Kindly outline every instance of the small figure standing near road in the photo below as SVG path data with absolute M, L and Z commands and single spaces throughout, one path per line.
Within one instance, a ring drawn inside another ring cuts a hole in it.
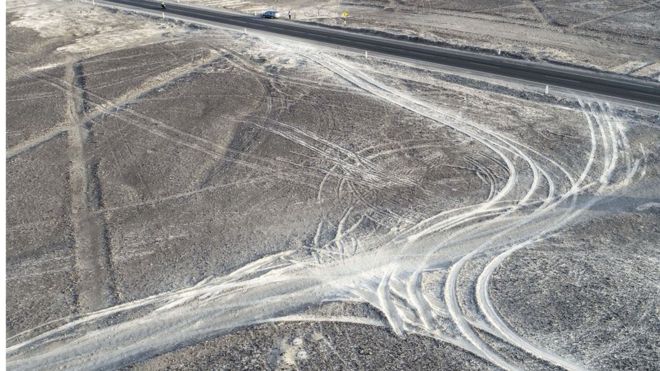
M 165 5 L 164 1 L 160 1 L 162 2 L 160 4 L 162 9 L 164 10 L 166 9 L 166 5 Z
M 288 19 L 291 20 L 292 14 L 290 9 L 288 12 Z

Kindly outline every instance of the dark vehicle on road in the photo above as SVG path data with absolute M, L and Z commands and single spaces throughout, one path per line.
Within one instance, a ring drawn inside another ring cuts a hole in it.
M 269 11 L 265 11 L 262 15 L 263 18 L 274 19 L 280 18 L 280 13 L 274 10 L 267 10 Z

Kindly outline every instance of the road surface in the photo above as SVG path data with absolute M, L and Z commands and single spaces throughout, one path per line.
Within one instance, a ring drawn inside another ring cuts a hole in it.
M 331 44 L 410 59 L 451 66 L 575 90 L 656 105 L 660 105 L 660 83 L 636 79 L 613 74 L 595 72 L 589 70 L 514 59 L 434 46 L 416 42 L 399 40 L 295 22 L 284 20 L 262 19 L 251 15 L 213 10 L 174 3 L 167 3 L 166 15 L 173 15 L 215 23 L 256 30 Z M 102 2 L 141 10 L 152 11 L 160 15 L 162 10 L 159 3 L 141 0 L 106 0 Z

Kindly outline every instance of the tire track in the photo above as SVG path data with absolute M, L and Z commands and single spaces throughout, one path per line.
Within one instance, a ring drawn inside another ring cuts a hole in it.
M 608 105 L 589 104 L 583 106 L 592 148 L 580 173 L 574 174 L 557 160 L 486 126 L 472 122 L 373 79 L 358 69 L 329 56 L 309 55 L 310 59 L 371 95 L 432 120 L 433 125 L 445 126 L 475 140 L 488 151 L 481 154 L 487 161 L 465 160 L 484 174 L 490 195 L 484 202 L 460 207 L 430 215 L 401 230 L 393 229 L 383 235 L 360 234 L 360 223 L 370 215 L 357 212 L 356 202 L 362 202 L 359 186 L 370 190 L 393 177 L 379 163 L 377 158 L 418 146 L 433 146 L 429 143 L 385 144 L 354 153 L 311 132 L 274 121 L 268 130 L 307 149 L 331 165 L 325 173 L 318 172 L 317 202 L 321 202 L 330 178 L 337 180 L 336 187 L 349 189 L 350 199 L 339 191 L 344 210 L 336 224 L 328 220 L 320 220 L 311 243 L 304 251 L 292 250 L 264 257 L 222 277 L 210 277 L 189 288 L 129 302 L 70 319 L 63 325 L 8 348 L 9 367 L 20 369 L 37 369 L 57 366 L 111 368 L 228 332 L 239 327 L 282 320 L 326 321 L 334 318 L 301 314 L 308 306 L 328 301 L 351 301 L 365 303 L 380 311 L 384 319 L 373 325 L 386 323 L 395 334 L 416 333 L 455 345 L 502 368 L 518 369 L 518 361 L 497 351 L 482 338 L 484 332 L 532 357 L 569 369 L 579 369 L 580 365 L 519 337 L 499 316 L 488 295 L 488 283 L 492 274 L 505 259 L 519 249 L 531 246 L 546 235 L 558 231 L 600 198 L 595 196 L 629 184 L 638 172 L 640 161 L 635 159 L 625 135 L 625 127 L 608 114 Z M 476 308 L 462 307 L 460 299 L 472 294 L 460 285 L 459 276 L 468 262 L 475 257 L 489 258 L 485 267 L 474 276 L 467 272 L 467 280 L 475 283 Z M 194 139 L 160 126 L 154 133 L 189 140 L 204 150 L 203 138 Z M 103 323 L 109 317 L 122 317 L 121 321 L 111 326 Z M 442 287 L 441 298 L 429 291 L 433 286 Z M 324 231 L 335 227 L 334 237 L 323 237 Z M 351 318 L 345 320 L 367 324 L 371 319 Z M 384 210 L 374 210 L 374 215 L 387 214 Z M 507 175 L 496 179 L 498 172 Z M 99 326 L 90 332 L 88 326 Z

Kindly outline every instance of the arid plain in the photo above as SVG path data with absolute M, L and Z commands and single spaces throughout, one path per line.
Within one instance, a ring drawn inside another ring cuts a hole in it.
M 7 5 L 7 295 L 8 365 L 9 369 L 95 368 L 164 369 L 651 369 L 658 364 L 659 319 L 660 112 L 584 94 L 550 91 L 492 77 L 364 55 L 260 35 L 197 26 L 66 1 L 11 2 Z

